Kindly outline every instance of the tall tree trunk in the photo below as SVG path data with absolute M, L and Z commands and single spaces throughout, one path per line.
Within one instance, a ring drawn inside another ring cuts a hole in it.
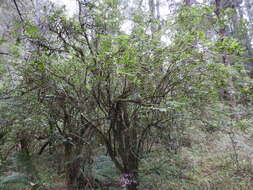
M 224 98 L 230 101 L 231 105 L 231 107 L 235 107 L 236 102 L 235 101 L 235 95 L 234 97 L 233 92 L 234 86 L 233 81 L 231 77 L 228 82 L 228 89 L 221 89 L 221 95 L 224 100 Z M 221 13 L 222 9 L 224 9 L 223 5 L 223 1 L 221 0 L 215 0 L 215 4 L 216 8 L 215 13 L 217 17 L 218 20 L 221 20 Z M 227 34 L 227 30 L 226 26 L 224 26 L 220 28 L 218 32 L 219 38 L 220 41 L 223 42 Z M 223 65 L 227 65 L 229 64 L 228 60 L 228 56 L 224 50 L 222 57 L 221 57 Z
M 160 21 L 160 0 L 157 0 L 156 3 L 156 12 L 158 13 L 156 13 L 158 21 L 159 19 Z
M 155 20 L 155 16 L 156 18 L 155 13 L 155 4 L 154 0 L 149 0 L 149 7 L 150 13 L 151 27 L 151 31 L 152 35 L 153 35 L 156 29 L 155 22 L 154 24 Z
M 41 17 L 40 10 L 41 12 L 41 5 L 40 7 L 41 3 L 41 0 L 34 0 L 35 14 L 35 20 L 38 27 L 40 25 Z
M 251 42 L 252 38 L 252 36 L 253 32 L 252 34 L 253 26 L 253 19 L 252 22 L 252 26 L 251 26 L 249 21 L 249 26 L 247 28 L 248 32 L 247 30 L 244 36 L 243 35 L 244 39 L 240 39 L 242 42 L 243 40 L 243 43 L 245 46 L 246 47 L 248 56 L 251 57 L 253 53 L 252 48 Z M 242 7 L 238 7 L 237 9 L 239 14 L 239 19 L 240 19 L 239 21 L 244 19 L 244 9 L 243 11 Z M 237 24 L 239 24 L 238 22 Z
M 253 2 L 249 0 L 245 0 L 244 3 L 245 1 L 245 6 L 249 23 L 248 28 L 248 35 L 246 37 L 248 38 L 244 41 L 246 41 L 246 45 L 248 52 L 248 56 L 251 57 L 253 56 L 253 50 L 252 46 L 253 36 Z M 251 61 L 247 63 L 247 69 L 248 69 L 250 73 L 250 77 L 253 78 L 253 62 Z

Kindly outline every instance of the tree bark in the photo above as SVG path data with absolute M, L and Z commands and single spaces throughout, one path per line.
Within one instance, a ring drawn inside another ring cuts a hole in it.
M 39 27 L 40 23 L 41 17 L 40 10 L 41 12 L 41 5 L 40 7 L 41 3 L 40 5 L 41 1 L 40 3 L 41 0 L 34 0 L 35 13 L 35 17 L 36 23 Z
M 77 180 L 80 174 L 80 161 L 78 160 L 74 160 L 75 158 L 73 156 L 73 148 L 74 148 L 72 144 L 67 143 L 66 145 L 65 143 L 65 167 L 66 183 L 68 190 L 76 190 L 77 184 Z

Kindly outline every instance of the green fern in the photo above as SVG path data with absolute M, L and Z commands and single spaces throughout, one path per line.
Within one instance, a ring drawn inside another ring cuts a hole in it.
M 101 181 L 105 181 L 114 179 L 118 176 L 116 170 L 116 169 L 113 163 L 110 158 L 110 157 L 102 155 L 102 156 L 97 157 L 95 161 L 95 167 L 93 169 L 95 176 L 95 178 Z
M 31 183 L 31 181 L 36 181 L 38 180 L 37 171 L 36 171 L 32 162 L 32 157 L 22 152 L 15 152 L 12 157 L 12 161 L 14 168 L 8 168 L 11 169 L 15 169 L 13 170 L 21 172 L 19 173 L 15 173 L 12 175 L 0 177 L 0 190 L 36 190 L 42 185 L 36 183 L 36 184 Z
M 32 187 L 31 186 L 27 177 L 23 175 L 19 174 L 15 174 L 15 175 L 8 176 L 0 178 L 0 190 L 28 190 Z
M 22 173 L 23 173 L 28 177 L 33 180 L 39 180 L 38 173 L 33 162 L 33 157 L 30 156 L 23 152 L 15 152 L 13 156 L 13 162 L 18 170 L 19 171 Z

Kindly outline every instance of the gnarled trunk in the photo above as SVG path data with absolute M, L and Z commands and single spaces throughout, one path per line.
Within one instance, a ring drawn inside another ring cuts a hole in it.
M 66 144 L 65 145 L 65 167 L 66 183 L 68 190 L 76 190 L 78 185 L 77 183 L 78 183 L 77 181 L 80 175 L 80 159 L 76 158 L 74 158 L 74 148 L 72 144 L 68 143 Z
M 87 145 L 79 138 L 77 138 L 77 139 L 73 137 L 74 143 L 67 142 L 64 146 L 65 148 L 65 169 L 66 183 L 68 190 L 81 190 L 89 188 L 93 188 L 95 181 L 92 175 L 92 168 L 91 166 L 93 161 L 92 158 L 92 148 Z
M 111 113 L 111 133 L 113 138 L 107 139 L 105 143 L 107 147 L 108 152 L 117 169 L 119 169 L 122 174 L 121 183 L 122 185 L 126 186 L 127 190 L 137 190 L 138 182 L 138 175 L 139 157 L 139 153 L 137 150 L 137 142 L 138 140 L 136 128 L 133 125 L 133 123 L 129 117 L 127 107 L 124 103 L 116 103 L 114 108 L 112 108 Z

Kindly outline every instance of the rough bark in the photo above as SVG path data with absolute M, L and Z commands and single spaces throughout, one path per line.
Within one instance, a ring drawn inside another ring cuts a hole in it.
M 154 23 L 155 17 L 155 4 L 154 0 L 149 0 L 149 4 L 150 14 L 150 18 L 152 23 L 151 26 L 151 33 L 153 34 L 155 32 L 156 28 Z
M 39 0 L 34 0 L 35 13 L 35 17 L 36 23 L 38 26 L 40 24 L 41 16 L 40 12 L 41 10 L 41 1 Z
M 74 157 L 74 149 L 73 145 L 68 143 L 69 144 L 65 144 L 65 167 L 66 183 L 68 190 L 76 190 L 77 188 L 78 181 L 77 181 L 80 174 L 80 160 L 75 158 Z
M 192 6 L 195 2 L 196 4 L 196 0 L 184 0 L 184 4 L 187 6 Z
M 127 190 L 137 190 L 138 182 L 138 175 L 139 157 L 138 159 L 139 154 L 136 150 L 137 140 L 138 139 L 135 127 L 134 127 L 128 114 L 127 105 L 123 103 L 117 103 L 112 107 L 111 114 L 111 128 L 112 136 L 115 138 L 106 140 L 106 144 L 108 152 L 118 170 L 124 175 L 131 175 L 127 178 L 132 181 L 131 184 L 126 185 Z

